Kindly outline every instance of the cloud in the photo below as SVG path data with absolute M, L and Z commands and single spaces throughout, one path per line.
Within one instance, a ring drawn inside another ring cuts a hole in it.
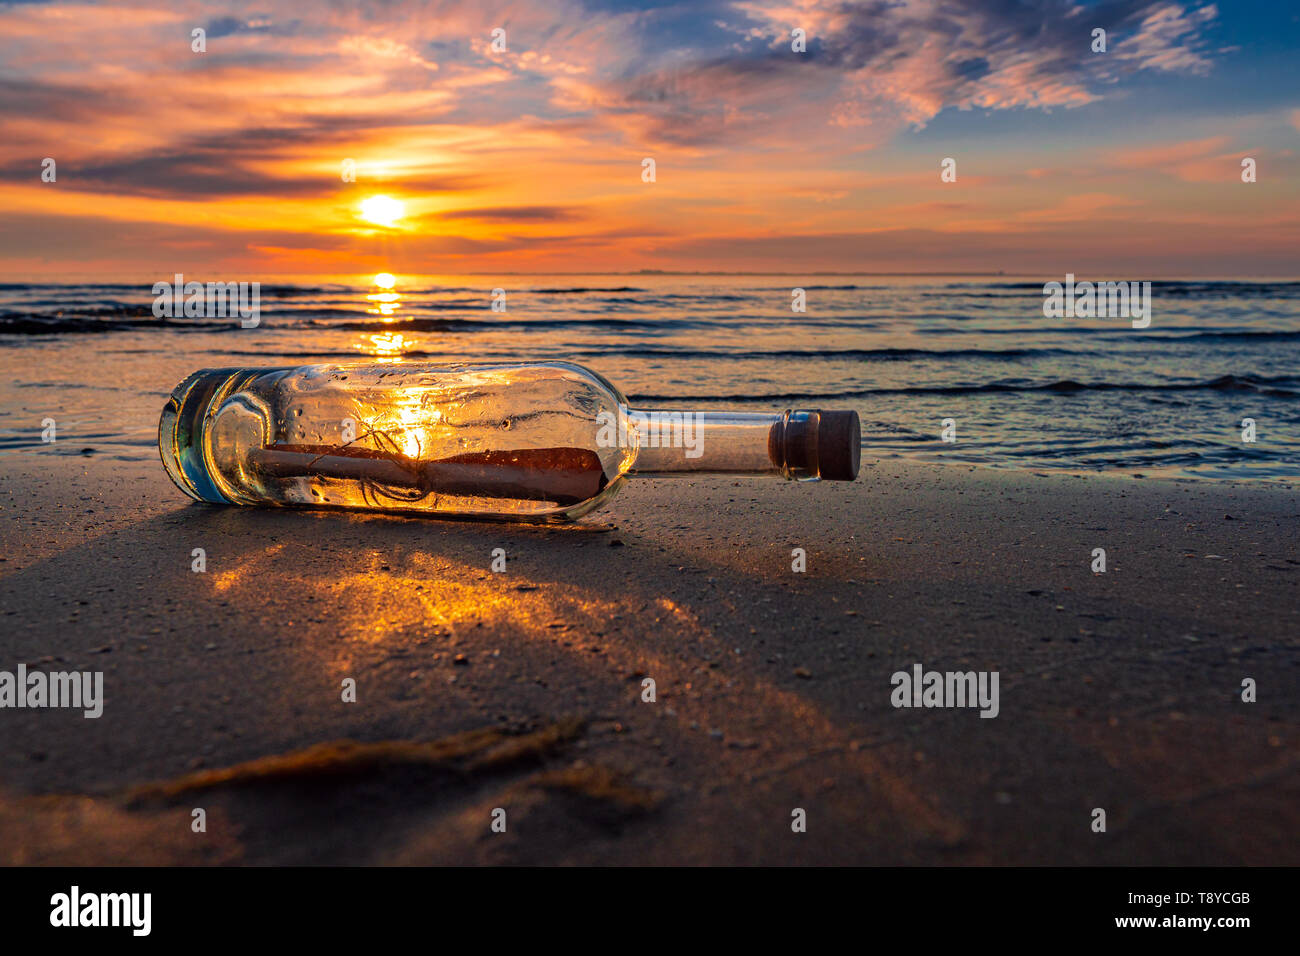
M 515 223 L 538 222 L 568 222 L 583 218 L 582 214 L 574 207 L 538 205 L 540 206 L 505 206 L 461 209 L 442 212 L 431 218 L 447 220 L 472 220 L 482 222 Z
M 1129 170 L 1150 170 L 1188 182 L 1239 182 L 1242 156 L 1251 155 L 1247 152 L 1236 152 L 1228 149 L 1231 140 L 1225 136 L 1215 136 L 1197 140 L 1155 144 L 1119 151 L 1108 162 L 1113 167 Z
M 231 16 L 226 16 L 210 20 L 205 28 L 206 34 L 209 39 L 216 39 L 241 33 L 253 33 L 261 31 L 283 33 L 293 32 L 296 26 L 296 21 L 288 26 L 273 25 L 270 20 L 253 18 L 245 19 L 238 18 Z
M 749 142 L 771 148 L 833 137 L 836 128 L 879 144 L 905 126 L 923 127 L 945 109 L 1042 109 L 1079 107 L 1102 99 L 1118 80 L 1142 71 L 1204 73 L 1212 63 L 1206 31 L 1218 13 L 1212 5 L 1192 8 L 1164 1 L 1119 0 L 1085 8 L 1064 0 L 1011 3 L 957 0 L 830 2 L 753 0 L 711 10 L 731 38 L 722 44 L 712 30 L 681 38 L 681 47 L 658 62 L 627 54 L 620 60 L 608 52 L 574 76 L 552 75 L 560 106 L 589 111 L 628 138 L 643 143 L 702 149 L 725 149 Z M 1104 56 L 1091 52 L 1091 29 L 1099 23 L 1109 30 L 1110 44 Z M 789 31 L 796 26 L 807 31 L 806 53 L 793 52 Z
M 469 1 L 378 6 L 352 1 L 324 7 L 305 20 L 291 0 L 250 0 L 207 20 L 208 53 L 190 53 L 186 12 L 150 2 L 119 12 L 57 3 L 19 8 L 0 25 L 0 53 L 21 96 L 0 96 L 0 121 L 39 108 L 44 116 L 72 124 L 94 103 L 101 117 L 164 124 L 181 135 L 194 135 L 201 125 L 237 128 L 256 117 L 260 125 L 314 124 L 391 110 L 394 125 L 429 123 L 504 123 L 526 115 L 586 125 L 592 137 L 639 146 L 668 145 L 691 149 L 732 149 L 749 143 L 775 149 L 851 134 L 881 143 L 903 126 L 922 127 L 944 110 L 1074 107 L 1096 101 L 1117 79 L 1142 70 L 1203 73 L 1211 63 L 1206 31 L 1217 15 L 1214 6 L 1189 7 L 1163 0 L 1111 0 L 1085 9 L 1065 0 L 1031 2 L 742 0 L 648 9 L 562 0 L 544 5 Z M 1090 52 L 1090 29 L 1105 24 L 1112 42 L 1105 56 Z M 498 22 L 509 27 L 507 51 L 492 53 L 488 33 Z M 791 51 L 792 24 L 809 34 L 806 54 Z
M 715 268 L 752 271 L 793 272 L 827 269 L 868 272 L 912 271 L 985 272 L 1004 270 L 1010 274 L 1040 274 L 1059 277 L 1067 270 L 1113 278 L 1224 274 L 1226 247 L 1244 275 L 1295 275 L 1298 262 L 1294 248 L 1300 248 L 1300 232 L 1295 219 L 1263 230 L 1239 222 L 1228 248 L 1218 233 L 1223 224 L 1208 216 L 1190 223 L 1142 218 L 1119 231 L 1105 221 L 1046 222 L 1003 232 L 975 230 L 976 241 L 955 242 L 953 232 L 922 228 L 810 233 L 774 236 L 726 235 L 695 237 L 662 244 L 654 266 L 691 268 L 690 262 L 715 262 Z M 1172 234 L 1180 235 L 1177 244 L 1167 241 Z
M 1139 69 L 1200 74 L 1208 72 L 1211 64 L 1200 32 L 1217 17 L 1217 8 L 1212 4 L 1196 8 L 1186 8 L 1174 3 L 1158 3 L 1126 18 L 1130 21 L 1141 15 L 1136 34 L 1130 38 L 1121 38 L 1114 49 L 1117 62 L 1134 65 Z

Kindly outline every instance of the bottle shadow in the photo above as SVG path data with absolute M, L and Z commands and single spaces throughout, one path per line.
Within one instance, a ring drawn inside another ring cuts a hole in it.
M 732 592 L 741 603 L 754 597 L 755 577 L 719 564 L 710 583 L 678 573 L 681 552 L 606 525 L 519 525 L 438 521 L 316 510 L 250 510 L 193 504 L 103 534 L 0 578 L 0 605 L 13 611 L 0 648 L 8 659 L 48 670 L 103 670 L 105 693 L 103 717 L 88 721 L 75 712 L 12 711 L 14 732 L 0 746 L 9 786 L 20 792 L 109 793 L 199 767 L 227 766 L 332 740 L 425 740 L 489 725 L 528 727 L 565 712 L 593 725 L 588 756 L 622 766 L 658 766 L 661 753 L 671 753 L 675 774 L 703 780 L 740 780 L 768 769 L 782 779 L 815 753 L 844 781 L 833 811 L 847 833 L 866 783 L 888 773 L 883 764 L 848 747 L 856 732 L 840 705 L 782 663 L 774 673 L 757 659 L 763 652 L 713 602 Z M 892 775 L 880 808 L 927 832 L 956 829 Z M 657 680 L 662 702 L 648 707 L 641 696 L 646 675 Z M 405 784 L 388 797 L 399 803 L 417 798 Z M 496 550 L 503 552 L 504 570 L 492 570 Z M 663 787 L 670 779 L 654 772 L 648 782 Z
M 419 713 L 427 675 L 446 681 L 484 653 L 504 655 L 531 686 L 589 687 L 647 667 L 647 643 L 631 636 L 650 626 L 657 632 L 691 631 L 697 641 L 713 636 L 654 584 L 675 575 L 674 556 L 661 554 L 634 535 L 599 524 L 541 525 L 440 521 L 307 509 L 238 509 L 194 503 L 98 535 L 0 577 L 0 607 L 4 607 L 0 659 L 43 671 L 104 671 L 104 716 L 95 720 L 35 710 L 12 710 L 16 732 L 0 745 L 20 784 L 79 790 L 90 784 L 175 772 L 176 753 L 202 758 L 206 731 L 302 742 L 318 739 L 307 728 L 342 736 L 419 733 L 423 723 L 457 725 L 452 708 L 441 701 Z M 368 676 L 386 707 L 330 712 L 344 679 Z M 555 704 L 530 688 L 492 711 L 547 713 Z

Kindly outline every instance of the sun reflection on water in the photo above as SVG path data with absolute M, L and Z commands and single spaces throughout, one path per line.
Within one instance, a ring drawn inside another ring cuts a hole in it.
M 361 343 L 356 347 L 383 360 L 395 361 L 418 344 L 415 340 L 407 339 L 403 334 L 396 332 L 387 332 L 364 336 L 369 341 Z
M 395 292 L 370 293 L 366 297 L 369 302 L 374 303 L 373 307 L 366 309 L 366 313 L 383 317 L 391 317 L 395 315 L 400 305 L 401 295 Z
M 367 303 L 366 314 L 376 316 L 386 323 L 393 322 L 401 309 L 403 295 L 395 290 L 396 280 L 392 273 L 382 272 L 373 277 L 373 288 L 365 297 Z M 419 343 L 398 332 L 362 333 L 361 340 L 355 346 L 358 350 L 383 362 L 397 362 L 406 353 L 416 348 Z

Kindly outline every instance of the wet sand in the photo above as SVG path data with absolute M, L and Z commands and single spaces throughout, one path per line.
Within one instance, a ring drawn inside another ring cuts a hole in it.
M 1300 863 L 1300 657 L 1300 502 L 1294 488 L 1110 477 L 1051 477 L 867 459 L 857 483 L 808 485 L 709 478 L 630 482 L 609 508 L 572 527 L 516 526 L 209 507 L 186 502 L 157 464 L 48 453 L 0 457 L 0 670 L 103 670 L 105 710 L 97 721 L 70 710 L 0 709 L 0 863 L 438 863 L 1291 864 Z M 999 711 L 894 708 L 890 675 L 919 665 L 939 671 L 998 671 Z M 791 572 L 792 548 L 807 549 L 807 572 Z M 1242 679 L 1257 681 L 1258 702 L 1241 702 Z M 191 831 L 192 809 L 206 810 L 207 832 Z M 506 549 L 506 572 L 491 572 L 493 548 Z M 1092 832 L 1093 808 L 1106 809 L 1107 832 Z M 791 832 L 793 809 L 806 810 L 807 832 Z M 356 679 L 356 703 L 341 701 L 343 679 Z M 490 831 L 494 809 L 506 810 L 506 833 Z M 657 702 L 641 701 L 644 677 L 656 681 Z M 206 550 L 206 572 L 192 572 L 192 549 Z M 1091 571 L 1097 547 L 1106 549 L 1107 573 Z

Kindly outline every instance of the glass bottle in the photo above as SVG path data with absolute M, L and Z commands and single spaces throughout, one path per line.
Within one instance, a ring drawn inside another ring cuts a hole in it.
M 860 444 L 858 416 L 852 411 L 709 412 L 633 410 L 612 383 L 580 365 L 562 362 L 468 365 L 399 364 L 207 369 L 195 372 L 173 390 L 160 418 L 159 445 L 164 466 L 177 486 L 198 501 L 247 505 L 311 506 L 506 520 L 573 520 L 606 503 L 629 477 L 687 474 L 765 475 L 801 480 L 854 480 L 858 471 Z

